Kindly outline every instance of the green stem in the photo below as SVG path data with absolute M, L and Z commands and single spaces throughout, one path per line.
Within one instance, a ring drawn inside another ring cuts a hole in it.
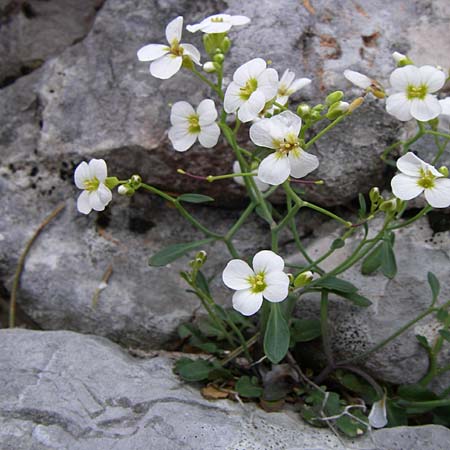
M 282 105 L 277 102 L 274 102 L 273 105 L 277 107 L 279 109 L 283 111 L 285 111 L 289 109 L 286 106 Z
M 450 404 L 450 399 L 442 399 L 438 400 L 434 400 L 421 402 L 419 401 L 415 402 L 413 401 L 409 401 L 401 400 L 396 403 L 400 406 L 408 408 L 416 407 L 431 408 L 435 408 L 443 406 L 449 406 Z
M 433 209 L 432 207 L 428 205 L 428 206 L 424 207 L 419 213 L 407 220 L 399 224 L 394 225 L 390 227 L 389 226 L 389 231 L 405 227 L 416 221 L 425 215 Z
M 219 97 L 223 102 L 224 96 L 224 95 L 221 89 L 202 74 L 194 67 L 196 66 L 192 66 L 191 70 L 196 76 L 210 87 Z
M 254 209 L 255 207 L 255 203 L 251 202 L 247 207 L 239 218 L 235 223 L 229 230 L 225 236 L 225 240 L 230 240 L 243 224 L 245 221 L 250 215 Z
M 328 364 L 332 366 L 334 365 L 332 352 L 330 340 L 328 330 L 328 306 L 329 302 L 328 297 L 328 291 L 324 289 L 321 293 L 320 312 L 320 320 L 322 340 L 323 349 L 328 361 Z
M 303 148 L 306 150 L 319 139 L 329 131 L 337 125 L 347 117 L 350 113 L 346 113 L 336 119 L 327 126 L 305 144 Z
M 440 132 L 432 130 L 424 130 L 424 134 L 436 136 L 446 138 L 444 139 L 450 140 L 450 134 Z

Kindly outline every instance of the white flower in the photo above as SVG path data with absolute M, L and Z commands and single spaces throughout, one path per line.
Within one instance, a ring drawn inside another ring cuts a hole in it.
M 268 119 L 264 119 L 252 125 L 250 129 L 250 138 L 256 145 L 277 150 L 265 158 L 261 163 L 259 167 L 258 174 L 259 179 L 264 182 L 273 185 L 278 185 L 284 182 L 290 176 L 297 178 L 302 178 L 317 168 L 319 164 L 317 157 L 308 153 L 301 148 L 298 136 L 300 132 L 302 122 L 300 117 L 289 111 L 285 111 Z
M 288 69 L 286 69 L 281 78 L 278 85 L 278 89 L 276 102 L 282 105 L 285 105 L 292 94 L 311 83 L 311 80 L 307 78 L 294 79 L 296 74 Z
M 195 142 L 198 139 L 201 145 L 206 148 L 210 148 L 216 145 L 218 141 L 220 133 L 219 127 L 215 121 L 217 118 L 217 112 L 215 106 L 214 101 L 210 99 L 204 99 L 198 106 L 196 111 L 188 102 L 182 101 L 173 104 L 170 118 L 172 125 L 168 134 L 174 148 L 178 151 L 183 152 L 189 149 Z
M 436 96 L 431 94 L 442 88 L 445 82 L 445 76 L 444 72 L 432 66 L 423 66 L 419 68 L 413 65 L 407 65 L 403 67 L 395 69 L 389 78 L 393 93 L 387 98 L 386 105 L 387 112 L 403 122 L 414 118 L 420 121 L 427 121 L 436 118 L 441 112 L 441 106 Z
M 392 56 L 396 63 L 399 63 L 404 60 L 407 59 L 406 55 L 403 54 L 395 51 L 395 52 L 392 53 Z
M 439 116 L 439 128 L 443 130 L 448 131 L 450 127 L 450 97 L 445 98 L 439 101 L 442 110 L 440 115 Z
M 344 73 L 344 77 L 353 84 L 358 87 L 365 89 L 369 88 L 373 83 L 373 82 L 370 78 L 365 75 L 355 71 L 349 70 L 345 70 Z
M 437 170 L 431 165 L 426 163 L 412 153 L 409 152 L 397 160 L 397 167 L 401 173 L 393 177 L 391 184 L 393 194 L 398 198 L 402 200 L 410 200 L 418 196 L 423 192 L 427 201 L 432 207 L 439 208 L 444 208 L 450 206 L 450 180 Z
M 258 177 L 259 176 L 254 176 L 253 178 L 257 188 L 262 192 L 265 192 L 269 187 L 269 185 L 261 181 Z M 233 173 L 240 173 L 243 171 L 242 170 L 238 161 L 233 162 Z M 233 180 L 238 184 L 242 186 L 246 185 L 245 184 L 245 183 L 242 176 L 238 177 L 233 177 Z M 257 172 L 252 172 L 255 173 Z
M 138 51 L 137 56 L 140 61 L 153 61 L 150 66 L 150 73 L 155 77 L 161 79 L 167 79 L 171 77 L 179 71 L 183 62 L 183 57 L 187 57 L 200 66 L 200 53 L 193 45 L 181 43 L 182 30 L 183 24 L 183 17 L 179 16 L 168 24 L 166 28 L 166 36 L 169 46 L 162 44 L 150 44 L 143 47 Z
M 103 211 L 108 203 L 112 200 L 112 194 L 110 189 L 104 184 L 107 177 L 107 169 L 106 162 L 102 159 L 92 159 L 89 164 L 83 161 L 76 167 L 74 175 L 74 180 L 77 187 L 83 191 L 78 198 L 77 203 L 77 207 L 78 211 L 84 214 L 88 214 L 93 209 L 97 211 Z
M 284 260 L 274 252 L 268 250 L 264 250 L 257 253 L 253 259 L 253 270 L 245 261 L 238 259 L 231 260 L 227 265 L 222 276 L 224 284 L 230 288 L 236 290 L 233 296 L 233 307 L 238 311 L 244 315 L 249 316 L 255 313 L 260 309 L 264 298 L 271 302 L 281 302 L 287 297 L 289 286 L 289 277 L 283 272 L 284 266 Z
M 386 397 L 384 396 L 381 400 L 374 402 L 368 417 L 370 426 L 374 428 L 382 428 L 386 426 L 388 422 L 387 418 L 386 405 Z
M 232 16 L 227 14 L 216 14 L 206 18 L 201 22 L 197 24 L 191 25 L 187 25 L 187 30 L 193 33 L 200 30 L 205 33 L 210 34 L 219 33 L 223 33 L 227 32 L 234 26 L 241 26 L 250 23 L 250 19 L 245 16 L 236 15 Z
M 233 80 L 228 87 L 225 94 L 224 103 L 224 108 L 227 113 L 233 113 L 237 111 L 238 118 L 243 122 L 248 122 L 256 118 L 259 112 L 263 110 L 266 102 L 276 96 L 278 88 L 278 74 L 275 69 L 270 68 L 266 69 L 266 62 L 260 58 L 256 58 L 239 67 L 235 72 L 233 76 Z

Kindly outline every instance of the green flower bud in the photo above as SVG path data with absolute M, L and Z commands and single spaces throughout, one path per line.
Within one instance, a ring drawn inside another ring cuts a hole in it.
M 141 177 L 140 176 L 135 174 L 136 175 L 132 175 L 128 183 L 131 188 L 135 190 L 139 189 L 141 185 L 142 181 Z
M 346 102 L 338 101 L 330 106 L 326 116 L 329 120 L 334 120 L 336 119 L 346 112 L 349 108 L 349 104 Z
M 294 282 L 294 287 L 296 287 L 296 288 L 305 286 L 310 283 L 313 279 L 313 273 L 310 271 L 300 273 L 295 279 Z
M 135 192 L 135 190 L 128 185 L 126 184 L 124 185 L 120 185 L 117 190 L 119 195 L 123 195 L 132 196 Z
M 448 177 L 449 175 L 449 171 L 447 167 L 445 166 L 441 166 L 438 170 L 444 177 Z
M 210 61 L 203 63 L 203 70 L 208 73 L 212 73 L 216 71 L 216 65 L 214 62 Z
M 220 64 L 224 61 L 225 57 L 223 53 L 219 52 L 221 53 L 216 53 L 213 57 L 214 62 Z
M 373 203 L 378 203 L 381 197 L 380 192 L 378 187 L 374 187 L 370 190 L 369 195 L 370 201 Z
M 318 111 L 311 111 L 311 115 L 310 116 L 312 120 L 318 120 L 322 117 L 320 112 Z
M 335 103 L 340 101 L 344 97 L 344 93 L 341 91 L 336 91 L 332 93 L 331 93 L 326 97 L 325 101 L 327 105 L 331 105 Z
M 397 200 L 398 199 L 395 198 L 385 201 L 382 202 L 379 207 L 380 210 L 386 212 L 392 212 L 396 210 L 397 208 Z
M 222 41 L 221 49 L 224 54 L 226 54 L 229 50 L 231 46 L 231 41 L 228 36 L 225 36 Z
M 304 119 L 308 118 L 311 112 L 311 109 L 309 105 L 305 104 L 300 104 L 297 109 L 297 115 L 303 119 Z
M 315 111 L 319 111 L 320 112 L 324 110 L 325 109 L 325 105 L 322 104 L 318 104 L 316 105 L 312 108 L 314 112 Z
M 398 67 L 403 67 L 407 65 L 412 65 L 413 63 L 411 59 L 407 56 L 398 52 L 394 52 L 392 55 L 392 56 L 396 62 Z

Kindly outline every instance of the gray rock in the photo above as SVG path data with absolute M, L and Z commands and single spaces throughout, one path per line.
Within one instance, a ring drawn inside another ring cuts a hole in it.
M 148 449 L 169 450 L 187 449 L 248 450 L 286 449 L 295 450 L 327 450 L 344 448 L 337 438 L 328 429 L 314 429 L 304 423 L 292 412 L 266 413 L 250 403 L 244 405 L 226 400 L 212 402 L 202 398 L 196 387 L 182 383 L 172 372 L 174 360 L 168 355 L 145 359 L 133 358 L 105 339 L 68 332 L 35 332 L 16 329 L 0 331 L 0 377 L 3 388 L 0 394 L 0 449 L 71 450 L 109 449 L 114 448 L 140 450 Z M 346 449 L 383 450 L 389 449 L 412 450 L 445 450 L 450 434 L 449 430 L 438 425 L 410 428 L 404 427 L 373 432 L 373 442 L 367 437 L 354 441 L 344 441 Z
M 356 356 L 391 335 L 398 329 L 427 309 L 431 301 L 431 291 L 427 281 L 427 272 L 433 272 L 441 282 L 441 292 L 438 304 L 446 302 L 450 297 L 450 287 L 447 282 L 450 253 L 450 232 L 442 232 L 434 235 L 425 217 L 408 228 L 396 231 L 395 249 L 398 271 L 396 277 L 390 281 L 378 272 L 367 277 L 360 273 L 360 264 L 355 265 L 340 276 L 356 285 L 362 294 L 374 303 L 368 308 L 356 307 L 336 296 L 330 296 L 329 323 L 332 330 L 332 342 L 337 362 Z M 398 384 L 418 382 L 426 373 L 428 366 L 428 358 L 425 350 L 419 345 L 415 334 L 425 335 L 431 344 L 442 327 L 431 314 L 386 346 L 369 357 L 365 364 L 370 373 L 383 380 Z M 316 240 L 307 250 L 315 259 L 329 249 L 332 242 L 339 234 L 336 230 L 333 234 L 331 225 L 327 224 L 320 234 L 324 236 Z M 353 236 L 342 249 L 338 250 L 320 266 L 326 271 L 330 271 L 349 256 L 359 241 Z M 298 315 L 317 314 L 318 300 L 314 295 L 306 294 L 298 304 Z M 439 360 L 440 366 L 450 363 L 450 344 L 445 341 Z M 450 382 L 449 374 L 442 374 L 433 386 L 438 391 L 444 389 Z M 301 261 L 301 257 L 293 257 L 291 262 Z M 380 225 L 378 218 L 375 223 L 375 228 Z
M 19 77 L 27 74 L 39 67 L 48 59 L 60 53 L 67 47 L 74 44 L 85 36 L 91 27 L 97 11 L 101 6 L 104 0 L 66 0 L 55 2 L 45 2 L 37 0 L 3 0 L 0 4 L 0 59 L 2 63 L 0 69 L 0 87 L 9 84 Z

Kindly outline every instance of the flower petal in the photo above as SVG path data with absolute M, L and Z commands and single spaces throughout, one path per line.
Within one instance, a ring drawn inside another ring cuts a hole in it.
M 307 175 L 318 168 L 319 164 L 319 161 L 317 157 L 303 150 L 301 150 L 298 152 L 291 151 L 288 156 L 290 163 L 290 176 L 297 178 L 301 178 Z
M 412 116 L 410 112 L 411 106 L 411 101 L 406 97 L 405 93 L 401 92 L 402 93 L 396 93 L 387 97 L 386 102 L 386 109 L 388 113 L 394 116 L 399 120 L 404 121 L 411 120 Z
M 372 80 L 368 77 L 365 75 L 355 71 L 349 70 L 345 70 L 343 74 L 345 78 L 353 84 L 360 88 L 365 89 L 372 85 Z
M 197 134 L 189 133 L 188 129 L 181 125 L 175 125 L 169 129 L 168 136 L 175 150 L 181 152 L 187 151 L 195 142 L 197 138 Z
M 260 180 L 271 185 L 279 185 L 283 183 L 289 176 L 291 168 L 289 160 L 287 156 L 280 156 L 276 153 L 272 153 L 265 158 L 261 163 L 258 169 L 258 176 Z
M 106 205 L 105 202 L 103 202 L 98 190 L 90 192 L 89 193 L 89 198 L 88 196 L 90 207 L 96 211 L 102 211 L 104 210 Z
M 450 116 L 450 97 L 447 97 L 447 98 L 440 100 L 439 101 L 442 110 L 441 115 L 443 115 Z
M 427 84 L 428 92 L 431 93 L 436 92 L 444 86 L 446 77 L 443 71 L 438 69 L 435 67 L 428 65 L 426 65 L 419 68 L 419 71 L 421 80 L 421 84 Z
M 416 197 L 422 193 L 424 189 L 418 185 L 419 178 L 413 177 L 403 174 L 397 174 L 391 181 L 391 186 L 393 194 L 398 198 L 402 200 L 410 200 Z
M 171 54 L 168 54 L 152 62 L 150 66 L 150 73 L 155 77 L 161 79 L 167 79 L 171 77 L 179 71 L 182 65 L 182 56 L 175 56 Z
M 178 101 L 172 105 L 171 111 L 170 118 L 172 125 L 183 125 L 187 129 L 189 125 L 188 120 L 189 116 L 195 115 L 195 111 L 193 107 L 189 103 L 185 101 Z
M 274 135 L 277 129 L 280 133 L 273 137 L 284 138 L 287 134 L 292 133 L 296 136 L 298 136 L 300 132 L 302 123 L 302 119 L 297 115 L 290 111 L 284 111 L 281 113 L 276 115 L 269 119 L 273 130 L 272 135 Z
M 234 113 L 244 102 L 240 96 L 241 90 L 240 92 L 240 87 L 236 82 L 231 82 L 228 86 L 225 93 L 224 102 L 224 110 L 228 113 Z
M 178 17 L 172 20 L 167 26 L 165 32 L 167 41 L 171 44 L 175 41 L 179 42 L 181 41 L 183 24 L 183 18 L 182 16 L 178 16 Z
M 240 290 L 235 292 L 232 299 L 233 304 L 233 308 L 245 316 L 249 316 L 254 314 L 261 308 L 263 301 L 263 297 L 262 293 L 254 293 L 249 289 L 245 290 Z
M 269 272 L 265 277 L 265 281 L 267 286 L 263 293 L 264 298 L 271 302 L 279 302 L 284 300 L 288 296 L 290 280 L 287 274 L 281 271 L 279 272 L 275 271 L 273 272 Z
M 290 86 L 294 80 L 295 76 L 295 73 L 292 71 L 288 69 L 286 69 L 283 74 L 280 80 L 279 81 L 279 87 L 282 87 L 287 90 Z
M 199 116 L 199 122 L 200 126 L 208 125 L 212 123 L 216 120 L 218 115 L 216 110 L 214 101 L 210 99 L 206 99 L 201 101 L 197 108 L 197 113 Z
M 100 201 L 105 206 L 109 204 L 112 199 L 112 192 L 105 184 L 101 183 L 100 184 L 97 190 L 98 197 Z
M 202 27 L 202 31 L 207 34 L 224 33 L 230 30 L 232 26 L 231 22 L 227 22 L 223 21 L 225 22 L 211 22 L 206 25 Z
M 252 93 L 249 99 L 239 108 L 238 112 L 238 116 L 240 120 L 244 123 L 249 122 L 256 118 L 261 110 L 262 111 L 265 105 L 265 96 L 260 90 L 256 90 L 256 91 Z
M 90 179 L 94 178 L 94 177 L 98 179 L 101 183 L 106 179 L 107 175 L 107 167 L 106 162 L 102 159 L 92 159 L 89 163 L 89 167 Z
M 170 49 L 167 45 L 157 44 L 150 44 L 145 46 L 138 50 L 137 56 L 140 61 L 152 61 L 157 59 L 169 53 Z
M 272 68 L 264 70 L 257 78 L 258 84 L 257 90 L 263 92 L 265 97 L 265 101 L 270 100 L 276 96 L 278 91 L 278 74 L 276 70 Z
M 184 50 L 184 54 L 191 57 L 192 60 L 198 65 L 200 65 L 200 61 L 201 55 L 199 51 L 195 46 L 190 44 L 182 43 L 181 46 Z
M 232 15 L 229 20 L 233 26 L 242 26 L 247 24 L 251 22 L 250 18 L 247 17 L 242 15 Z
M 259 146 L 273 149 L 275 147 L 273 143 L 273 138 L 271 134 L 271 127 L 270 123 L 271 119 L 263 119 L 253 124 L 250 128 L 250 138 L 254 144 Z
M 257 79 L 262 72 L 266 69 L 266 62 L 261 58 L 256 58 L 249 61 L 238 68 L 234 73 L 233 77 L 233 81 L 242 87 L 252 78 Z
M 425 197 L 427 201 L 432 207 L 437 208 L 445 208 L 450 206 L 450 179 L 446 178 L 439 178 L 435 180 L 435 187 L 431 189 L 425 189 Z
M 385 398 L 380 400 L 373 403 L 371 410 L 368 417 L 370 426 L 374 428 L 382 428 L 386 426 L 388 422 L 387 417 L 385 401 Z
M 201 127 L 200 135 L 199 133 L 198 137 L 199 141 L 202 146 L 206 148 L 210 148 L 214 147 L 217 143 L 220 135 L 220 128 L 216 123 L 212 123 L 212 124 Z
M 425 122 L 433 119 L 439 116 L 441 112 L 441 106 L 435 95 L 427 94 L 423 100 L 415 98 L 411 102 L 411 107 L 410 112 L 413 117 L 417 120 Z
M 289 87 L 289 95 L 291 95 L 304 87 L 309 86 L 307 85 L 311 84 L 312 80 L 307 78 L 299 78 L 301 79 L 296 79 Z
M 90 205 L 89 198 L 89 192 L 87 191 L 83 191 L 79 196 L 77 200 L 77 208 L 80 213 L 84 214 L 88 214 L 91 212 L 92 208 Z
M 392 73 L 390 77 L 390 83 L 392 87 L 395 91 L 405 91 L 409 85 L 420 86 L 421 80 L 419 69 L 415 66 L 411 65 L 408 65 L 403 67 L 395 69 Z
M 90 179 L 90 175 L 89 166 L 87 162 L 84 161 L 79 164 L 75 170 L 74 176 L 74 180 L 76 185 L 79 189 L 84 189 L 84 181 L 88 180 Z
M 254 271 L 257 274 L 261 272 L 267 273 L 274 272 L 282 272 L 284 268 L 284 262 L 283 258 L 278 255 L 270 250 L 263 250 L 255 254 L 252 263 Z
M 254 271 L 250 267 L 245 261 L 238 259 L 234 259 L 229 261 L 223 272 L 222 277 L 224 284 L 228 287 L 232 289 L 238 290 L 247 289 L 251 286 L 249 282 L 248 278 L 255 275 Z
M 420 177 L 420 169 L 425 167 L 427 164 L 413 153 L 409 152 L 404 155 L 398 159 L 396 164 L 398 169 L 403 173 L 410 176 L 416 177 Z

